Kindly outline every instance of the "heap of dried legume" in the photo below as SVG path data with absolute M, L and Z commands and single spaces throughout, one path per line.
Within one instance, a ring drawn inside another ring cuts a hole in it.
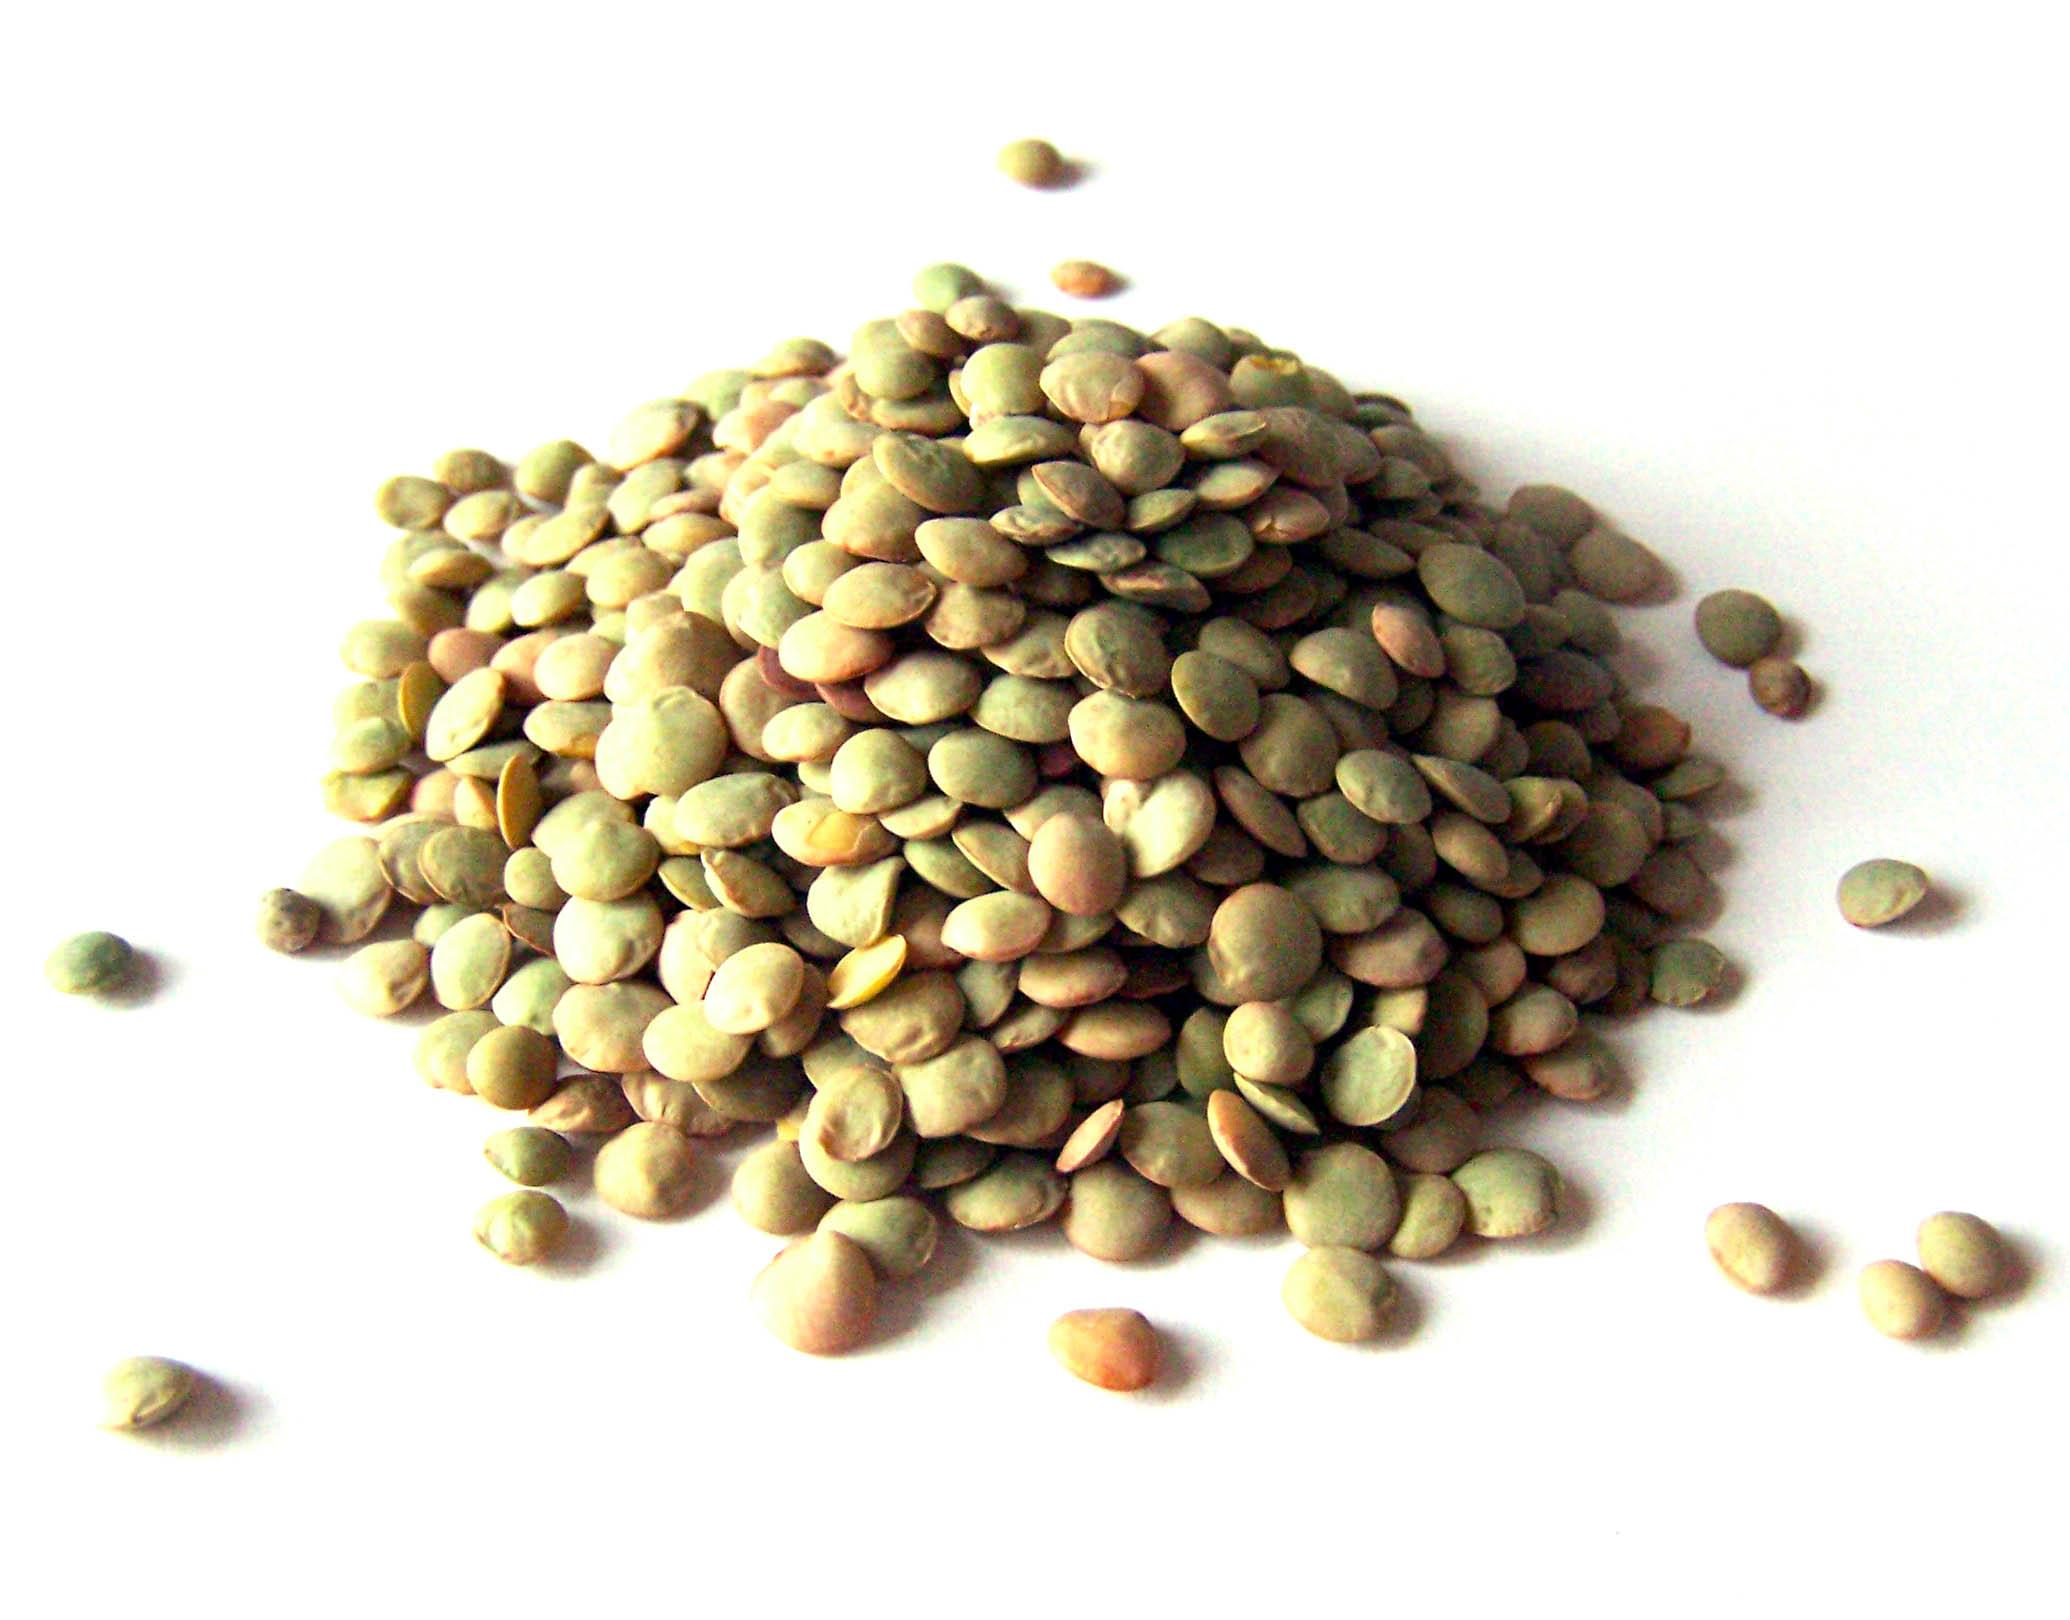
M 688 1202 L 701 1140 L 774 1125 L 734 1175 L 734 1203 L 760 1229 L 801 1239 L 754 1286 L 756 1309 L 787 1343 L 833 1351 L 867 1333 L 877 1287 L 928 1263 L 940 1211 L 980 1232 L 1060 1222 L 1072 1245 L 1109 1261 L 1156 1251 L 1175 1216 L 1213 1234 L 1290 1231 L 1314 1252 L 1286 1280 L 1289 1310 L 1324 1338 L 1369 1337 L 1395 1293 L 1375 1254 L 1424 1259 L 1460 1236 L 1527 1237 L 1557 1219 L 1559 1178 L 1541 1157 L 1482 1139 L 1519 1087 L 1586 1103 L 1613 1083 L 1594 1018 L 1704 1000 L 1725 976 L 1714 949 L 1669 937 L 1712 904 L 1692 805 L 1721 779 L 1678 717 L 1625 692 L 1608 610 L 1663 588 L 1655 557 L 1573 493 L 1534 485 L 1490 506 L 1397 399 L 1363 393 L 1247 332 L 1186 318 L 1154 332 L 1009 306 L 960 266 L 916 277 L 916 308 L 859 329 L 848 357 L 803 338 L 632 411 L 598 455 L 560 439 L 515 462 L 464 449 L 380 489 L 389 616 L 351 629 L 326 802 L 371 832 L 336 842 L 261 911 L 269 944 L 348 943 L 347 999 L 383 1015 L 430 995 L 445 1009 L 417 1045 L 425 1080 L 529 1115 L 528 1127 L 604 1139 L 594 1170 L 605 1203 L 652 1218 Z M 538 1259 L 566 1230 L 550 1195 L 527 1190 L 484 1210 L 480 1238 L 506 1260 Z M 535 1135 L 501 1132 L 488 1157 L 521 1183 L 553 1179 L 566 1159 Z M 364 943 L 397 900 L 418 909 L 410 929 Z

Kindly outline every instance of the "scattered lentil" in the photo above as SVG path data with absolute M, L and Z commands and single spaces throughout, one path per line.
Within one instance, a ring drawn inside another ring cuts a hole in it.
M 1105 1390 L 1134 1393 L 1155 1383 L 1163 1365 L 1163 1343 L 1155 1327 L 1140 1312 L 1124 1308 L 1079 1309 L 1061 1314 L 1049 1328 L 1048 1342 L 1052 1355 L 1071 1375 Z
M 1757 594 L 1736 588 L 1717 591 L 1701 599 L 1695 607 L 1695 625 L 1699 639 L 1713 656 L 1732 667 L 1747 668 L 1772 655 L 1782 638 L 1783 626 L 1775 607 Z
M 1808 711 L 1814 694 L 1813 683 L 1801 666 L 1792 660 L 1771 656 L 1756 661 L 1748 670 L 1749 691 L 1755 703 L 1768 713 L 1784 719 L 1798 719 Z
M 103 1379 L 101 1426 L 110 1430 L 133 1431 L 152 1427 L 172 1419 L 189 1403 L 201 1382 L 193 1369 L 179 1362 L 156 1356 L 129 1357 L 112 1367 Z
M 1103 298 L 1116 291 L 1120 280 L 1113 271 L 1095 261 L 1075 259 L 1058 262 L 1049 273 L 1052 284 L 1069 296 L 1087 299 Z
M 267 948 L 285 954 L 299 953 L 316 940 L 323 915 L 317 904 L 293 889 L 279 887 L 268 891 L 261 897 L 257 926 L 258 937 Z
M 1012 141 L 1001 148 L 997 158 L 997 168 L 1008 178 L 1018 184 L 1033 188 L 1052 188 L 1067 176 L 1064 161 L 1054 144 L 1038 138 L 1025 138 Z
M 1724 1204 L 1712 1212 L 1706 1221 L 1706 1238 L 1710 1253 L 1721 1271 L 1740 1288 L 1756 1294 L 1772 1294 L 1789 1286 L 1798 1264 L 1799 1246 L 1791 1228 L 1771 1210 L 1757 1203 Z
M 1867 1264 L 1859 1274 L 1858 1291 L 1862 1308 L 1871 1325 L 1885 1336 L 1902 1340 L 1917 1340 L 1935 1335 L 1945 1322 L 1947 1301 L 1940 1287 L 1925 1271 L 1901 1261 L 1886 1259 Z
M 1918 866 L 1899 860 L 1880 858 L 1862 862 L 1849 869 L 1840 880 L 1837 895 L 1839 909 L 1848 922 L 1862 929 L 1880 928 L 1907 915 L 1925 898 L 1930 884 L 1926 873 Z
M 120 988 L 129 977 L 136 955 L 127 940 L 106 931 L 93 931 L 74 936 L 58 946 L 45 961 L 45 976 L 50 985 L 64 993 L 100 995 Z
M 1919 1226 L 1917 1240 L 1921 1269 L 1947 1293 L 1966 1300 L 1978 1300 L 2003 1290 L 2013 1271 L 2011 1254 L 2002 1236 L 1988 1223 L 1975 1215 L 1959 1212 L 1941 1212 L 1927 1217 Z

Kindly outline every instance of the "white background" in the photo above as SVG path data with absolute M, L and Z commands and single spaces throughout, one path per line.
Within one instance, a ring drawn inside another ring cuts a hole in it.
M 36 6 L 11 17 L 1 93 L 8 636 L 5 1282 L 0 1388 L 7 1586 L 31 1614 L 589 1613 L 1302 1612 L 1744 1613 L 2027 1614 L 2054 1608 L 2065 1426 L 2063 903 L 2065 552 L 2060 88 L 2038 6 L 1306 7 L 569 6 Z M 1673 560 L 1684 596 L 1629 621 L 1633 670 L 1741 780 L 1718 940 L 1745 974 L 1730 1006 L 1642 1019 L 1621 1042 L 1633 1082 L 1615 1102 L 1520 1111 L 1514 1128 L 1568 1168 L 1582 1219 L 1555 1240 L 1404 1269 L 1413 1331 L 1363 1352 L 1307 1339 L 1277 1301 L 1291 1246 L 1195 1245 L 1151 1268 L 1103 1269 L 1045 1235 L 953 1247 L 877 1349 L 829 1364 L 781 1351 L 743 1309 L 745 1284 L 773 1246 L 724 1209 L 640 1231 L 578 1199 L 584 1253 L 553 1275 L 499 1268 L 469 1238 L 490 1115 L 414 1078 L 409 1032 L 348 1014 L 325 963 L 270 958 L 251 941 L 251 902 L 333 833 L 316 802 L 341 630 L 378 606 L 373 486 L 459 442 L 515 452 L 563 432 L 597 443 L 622 409 L 801 329 L 834 339 L 902 303 L 913 266 L 954 256 L 1044 306 L 1049 262 L 1103 258 L 1135 283 L 1107 312 L 1149 326 L 1188 312 L 1248 325 L 1362 385 L 1403 393 L 1496 497 L 1528 478 L 1571 482 Z M 1930 1349 L 1881 1341 L 1858 1315 L 1852 1274 L 1941 1206 L 1979 1210 L 2021 1242 L 2032 1282 Z M 1798 726 L 1763 717 L 1689 634 L 1693 595 L 1731 583 L 1765 590 L 1792 616 L 1824 701 Z M 1142 1307 L 1172 1332 L 1184 1370 L 1168 1393 L 1130 1401 L 1074 1384 L 1043 1349 L 1055 1311 L 1109 1301 Z M 1821 1281 L 1788 1303 L 1737 1295 L 1703 1254 L 1704 1212 L 1734 1197 L 1770 1202 L 1817 1242 Z M 125 1441 L 90 1426 L 98 1369 L 137 1350 L 189 1358 L 229 1391 L 185 1431 Z M 158 956 L 159 994 L 115 1010 L 44 993 L 39 960 L 57 937 L 114 927 Z M 1958 904 L 1940 926 L 1862 936 L 1833 912 L 1837 872 L 1886 852 L 1923 862 Z M 1044 133 L 1093 167 L 1078 191 L 1030 195 L 992 176 L 995 146 Z

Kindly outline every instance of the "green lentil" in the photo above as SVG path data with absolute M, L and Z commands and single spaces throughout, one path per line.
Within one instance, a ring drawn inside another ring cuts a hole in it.
M 1008 142 L 998 153 L 996 164 L 1001 173 L 1017 184 L 1035 188 L 1056 187 L 1066 176 L 1066 166 L 1057 148 L 1048 141 L 1037 138 L 1024 138 Z
M 1726 978 L 1728 966 L 1723 954 L 1705 940 L 1680 940 L 1663 943 L 1649 954 L 1649 993 L 1653 1000 L 1667 1006 L 1686 1007 L 1697 1005 L 1715 995 Z
M 1695 611 L 1695 629 L 1705 648 L 1720 661 L 1737 668 L 1747 668 L 1773 653 L 1781 639 L 1783 628 L 1780 616 L 1768 601 L 1756 594 L 1738 588 L 1715 592 L 1698 601 Z
M 261 897 L 257 927 L 258 938 L 267 948 L 285 954 L 299 953 L 316 940 L 321 925 L 322 913 L 314 901 L 292 889 L 282 887 L 269 890 Z
M 134 948 L 123 938 L 101 930 L 79 934 L 61 943 L 44 962 L 46 982 L 62 993 L 80 995 L 103 995 L 120 989 L 129 978 L 135 963 Z
M 2007 1286 L 2014 1268 L 2011 1253 L 2002 1236 L 1988 1223 L 1974 1215 L 1961 1212 L 1939 1212 L 1922 1221 L 1916 1234 L 1921 1267 L 1945 1292 L 1966 1300 L 1978 1300 L 1999 1292 Z
M 1353 1142 L 1341 1142 L 1302 1153 L 1283 1195 L 1287 1225 L 1299 1241 L 1311 1247 L 1336 1246 L 1366 1251 L 1383 1247 L 1398 1224 L 1401 1209 L 1399 1192 L 1389 1167 L 1379 1155 Z
M 475 1218 L 474 1230 L 477 1241 L 500 1259 L 512 1265 L 529 1265 L 547 1257 L 564 1243 L 570 1224 L 565 1208 L 553 1196 L 530 1189 L 503 1194 L 484 1205 Z
M 1379 1337 L 1395 1302 L 1395 1289 L 1383 1266 L 1370 1255 L 1348 1247 L 1326 1246 L 1311 1249 L 1294 1262 L 1283 1283 L 1282 1298 L 1289 1312 L 1300 1325 L 1319 1338 L 1340 1343 L 1362 1342 Z
M 1903 1340 L 1925 1339 L 1938 1333 L 1946 1320 L 1946 1297 L 1928 1273 L 1903 1262 L 1885 1259 L 1865 1265 L 1858 1278 L 1858 1295 L 1864 1312 L 1874 1329 L 1888 1337 Z
M 818 1228 L 847 1237 L 863 1250 L 882 1279 L 895 1280 L 910 1277 L 924 1269 L 934 1253 L 939 1234 L 938 1222 L 925 1202 L 911 1196 L 893 1196 L 868 1201 L 836 1203 L 822 1218 Z
M 117 1431 L 137 1431 L 172 1420 L 192 1399 L 202 1382 L 192 1367 L 160 1356 L 129 1357 L 112 1367 L 103 1379 L 101 1427 Z
M 556 1132 L 532 1126 L 524 1126 L 497 1132 L 485 1142 L 484 1156 L 497 1171 L 512 1181 L 528 1187 L 544 1186 L 561 1178 L 570 1166 L 572 1155 L 571 1145 Z
M 1396 1258 L 1412 1260 L 1433 1259 L 1451 1247 L 1464 1229 L 1468 1212 L 1465 1196 L 1446 1175 L 1418 1173 L 1403 1177 L 1401 1189 L 1401 1216 L 1394 1232 L 1387 1241 L 1387 1252 Z
M 1858 863 L 1843 875 L 1836 894 L 1842 917 L 1858 928 L 1868 929 L 1882 927 L 1907 915 L 1925 899 L 1930 885 L 1927 875 L 1919 866 L 1899 860 L 1880 858 Z
M 1507 1148 L 1486 1150 L 1465 1161 L 1451 1176 L 1467 1201 L 1468 1227 L 1476 1236 L 1503 1239 L 1535 1235 L 1552 1227 L 1558 1215 L 1559 1177 L 1548 1162 L 1528 1150 Z
M 1772 1294 L 1788 1287 L 1798 1266 L 1799 1246 L 1794 1233 L 1773 1211 L 1757 1203 L 1731 1203 L 1716 1208 L 1706 1221 L 1706 1239 L 1711 1255 L 1722 1272 L 1741 1289 L 1758 1294 Z

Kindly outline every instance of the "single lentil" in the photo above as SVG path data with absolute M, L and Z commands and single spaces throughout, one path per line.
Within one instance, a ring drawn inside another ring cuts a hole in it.
M 103 1378 L 101 1426 L 110 1430 L 133 1431 L 153 1427 L 172 1419 L 188 1404 L 201 1384 L 198 1375 L 187 1365 L 159 1356 L 130 1357 L 116 1364 Z
M 1116 291 L 1121 283 L 1113 271 L 1095 261 L 1075 259 L 1058 262 L 1050 271 L 1051 283 L 1069 296 L 1087 299 L 1103 298 Z
M 1999 1292 L 2006 1286 L 2014 1269 L 2010 1250 L 1996 1229 L 1976 1215 L 1960 1212 L 1941 1212 L 1928 1216 L 1918 1227 L 1917 1242 L 1921 1269 L 1947 1293 L 1966 1300 L 1978 1300 Z
M 1813 683 L 1805 670 L 1793 660 L 1771 656 L 1759 659 L 1748 668 L 1748 684 L 1750 695 L 1759 707 L 1778 718 L 1793 719 L 1802 717 L 1809 710 L 1814 694 Z
M 565 1207 L 549 1194 L 527 1189 L 504 1194 L 487 1202 L 477 1214 L 473 1230 L 478 1242 L 501 1260 L 514 1265 L 530 1265 L 548 1256 L 563 1244 L 570 1226 Z
M 1045 139 L 1024 138 L 1008 142 L 998 153 L 996 163 L 1000 172 L 1017 184 L 1034 188 L 1055 187 L 1066 175 L 1066 166 L 1056 147 Z
M 1786 1288 L 1792 1281 L 1799 1262 L 1799 1245 L 1791 1228 L 1767 1206 L 1745 1202 L 1721 1205 L 1706 1220 L 1706 1240 L 1710 1253 L 1721 1271 L 1740 1288 L 1756 1294 L 1773 1294 Z
M 1842 875 L 1836 896 L 1842 916 L 1857 928 L 1869 929 L 1882 927 L 1907 915 L 1925 899 L 1929 888 L 1928 875 L 1918 866 L 1899 860 L 1880 858 L 1859 863 Z
M 1779 614 L 1767 600 L 1754 593 L 1739 589 L 1726 589 L 1703 597 L 1695 607 L 1695 625 L 1699 639 L 1713 656 L 1732 667 L 1747 668 L 1772 654 L 1781 640 L 1783 628 Z
M 134 950 L 125 939 L 103 930 L 78 934 L 60 944 L 45 961 L 45 978 L 53 988 L 74 995 L 101 995 L 120 988 L 129 977 L 135 960 Z
M 1124 1308 L 1070 1310 L 1057 1318 L 1049 1328 L 1048 1343 L 1052 1355 L 1071 1375 L 1105 1390 L 1134 1393 L 1156 1382 L 1163 1364 L 1163 1344 L 1155 1327 L 1140 1312 Z
M 1901 1261 L 1885 1259 L 1865 1265 L 1858 1278 L 1858 1292 L 1861 1306 L 1871 1325 L 1884 1336 L 1902 1340 L 1924 1339 L 1938 1333 L 1946 1319 L 1947 1299 L 1939 1286 L 1925 1271 Z

